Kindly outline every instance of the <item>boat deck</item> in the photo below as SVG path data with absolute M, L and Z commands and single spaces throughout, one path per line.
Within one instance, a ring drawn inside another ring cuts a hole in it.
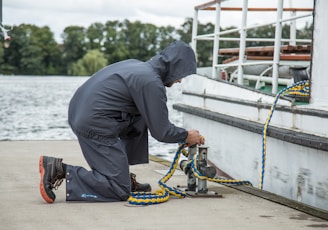
M 328 221 L 241 191 L 225 186 L 212 183 L 208 183 L 208 189 L 222 194 L 223 198 L 190 198 L 180 199 L 171 197 L 167 203 L 147 206 L 137 206 L 131 205 L 126 202 L 106 203 L 65 202 L 65 187 L 64 183 L 56 192 L 57 197 L 55 204 L 46 204 L 39 195 L 39 180 L 38 165 L 39 155 L 45 154 L 64 158 L 65 163 L 86 166 L 77 141 L 1 141 L 0 146 L 0 153 L 2 157 L 0 168 L 1 188 L 0 205 L 0 213 L 1 229 L 118 229 L 207 229 L 299 229 L 304 228 L 309 229 L 328 228 Z M 154 190 L 158 188 L 157 182 L 169 168 L 165 161 L 151 160 L 149 164 L 145 165 L 132 166 L 130 170 L 137 174 L 138 180 L 150 182 Z M 186 184 L 186 176 L 178 170 L 167 184 L 171 186 L 182 185 Z

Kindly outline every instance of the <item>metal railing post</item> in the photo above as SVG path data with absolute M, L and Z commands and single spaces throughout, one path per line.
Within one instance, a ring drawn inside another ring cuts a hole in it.
M 219 32 L 220 34 L 220 26 L 221 8 L 221 4 L 222 3 L 218 2 L 216 4 L 216 21 L 214 35 L 213 53 L 212 68 L 212 77 L 216 79 L 218 77 L 217 74 L 216 66 L 218 63 L 219 45 L 219 41 L 220 37 Z
M 279 66 L 280 56 L 281 39 L 282 27 L 282 23 L 283 5 L 283 0 L 278 0 L 277 13 L 276 26 L 275 33 L 274 52 L 273 62 L 272 81 L 272 93 L 275 94 L 277 93 L 278 89 Z
M 289 44 L 295 46 L 296 44 L 296 20 L 292 20 L 290 23 L 290 40 Z M 291 17 L 295 17 L 296 16 L 296 12 L 294 11 L 291 12 Z
M 244 61 L 245 50 L 246 42 L 246 34 L 247 18 L 248 4 L 248 0 L 244 0 L 243 3 L 242 19 L 242 23 L 240 31 L 240 40 L 239 57 L 238 74 L 238 78 L 237 80 L 238 84 L 243 85 L 243 67 L 242 65 Z
M 192 42 L 191 46 L 195 53 L 196 57 L 197 60 L 197 41 L 196 36 L 197 38 L 198 22 L 198 9 L 195 9 L 194 14 L 192 29 L 192 39 L 191 44 Z

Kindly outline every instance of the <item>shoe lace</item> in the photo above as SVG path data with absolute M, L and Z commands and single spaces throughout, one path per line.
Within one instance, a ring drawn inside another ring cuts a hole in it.
M 49 187 L 52 189 L 58 190 L 58 188 L 62 183 L 64 179 L 64 178 L 61 177 L 57 175 L 57 176 L 53 178 L 51 182 L 48 181 Z
M 61 179 L 57 179 L 54 184 L 53 187 L 55 190 L 58 190 L 58 188 L 62 183 L 64 179 L 62 177 Z
M 56 176 L 53 178 L 52 179 L 50 183 L 51 184 L 51 188 L 55 188 L 53 189 L 58 190 L 58 188 L 62 183 L 64 179 L 65 176 L 64 175 L 62 167 L 61 160 L 57 166 L 56 164 L 56 171 L 57 169 Z

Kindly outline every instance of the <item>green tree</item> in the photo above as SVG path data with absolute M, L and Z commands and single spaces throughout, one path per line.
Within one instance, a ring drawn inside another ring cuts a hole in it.
M 37 75 L 41 75 L 42 73 L 42 64 L 43 66 L 42 60 L 42 56 L 39 54 L 43 53 L 41 48 L 38 44 L 35 38 L 30 38 L 29 36 L 28 40 L 28 44 L 20 49 L 21 56 L 18 73 L 20 74 L 29 75 L 33 75 L 33 74 Z
M 0 44 L 0 73 L 3 73 L 3 67 L 5 63 L 4 62 L 4 48 L 2 44 Z
M 42 69 L 41 71 L 43 75 L 53 75 L 64 74 L 61 59 L 61 52 L 60 47 L 54 39 L 54 36 L 49 27 L 44 27 L 40 28 L 34 32 L 37 39 L 37 46 L 41 48 L 42 52 Z
M 53 34 L 47 26 L 43 27 L 38 27 L 33 25 L 27 24 L 23 24 L 14 28 L 10 32 L 13 39 L 12 40 L 9 48 L 5 50 L 4 58 L 5 62 L 6 73 L 11 72 L 11 74 L 20 74 L 29 75 L 33 74 L 42 75 L 54 74 L 58 69 L 57 69 L 60 65 L 58 60 L 60 60 L 60 51 L 58 46 L 53 37 Z
M 145 61 L 155 55 L 158 51 L 163 49 L 174 40 L 180 40 L 190 43 L 192 31 L 193 18 L 186 18 L 184 23 L 177 29 L 171 26 L 163 27 L 158 27 L 152 24 L 146 23 L 141 23 L 140 21 L 130 22 L 129 20 L 117 21 L 109 21 L 104 24 L 98 23 L 93 23 L 87 28 L 76 26 L 70 26 L 65 29 L 62 35 L 63 40 L 63 44 L 57 44 L 52 33 L 48 27 L 38 27 L 34 25 L 26 24 L 22 24 L 13 28 L 9 33 L 12 38 L 9 48 L 5 49 L 0 46 L 0 73 L 5 74 L 40 75 L 68 74 L 89 75 L 101 68 L 104 64 L 97 65 L 95 60 L 91 61 L 94 56 L 99 58 L 98 54 L 105 58 L 108 64 L 131 58 L 135 58 Z M 213 42 L 198 40 L 197 45 L 198 67 L 210 66 L 212 62 Z M 275 26 L 268 26 L 261 28 L 255 28 L 247 31 L 247 38 L 256 38 L 260 37 L 267 38 L 274 38 Z M 304 28 L 297 31 L 297 38 L 311 39 L 313 24 L 306 24 Z M 203 24 L 199 23 L 198 28 L 198 34 L 206 34 L 214 32 L 214 25 L 210 23 Z M 220 41 L 220 49 L 239 47 L 239 41 Z M 273 42 L 259 42 L 249 41 L 246 46 L 258 46 L 273 45 Z M 282 28 L 282 38 L 288 38 L 290 27 L 286 23 Z M 239 38 L 239 31 L 222 36 L 226 36 Z M 234 27 L 227 27 L 220 30 L 227 30 L 234 29 Z M 95 49 L 99 53 L 94 54 Z
M 128 21 L 130 20 L 124 20 L 123 22 L 113 21 L 107 21 L 105 28 L 105 39 L 103 49 L 109 62 L 112 63 L 131 58 L 139 59 L 145 61 L 149 59 L 156 54 L 160 46 L 159 42 L 161 41 L 159 38 L 158 30 L 156 26 L 148 23 L 144 24 L 139 21 L 133 22 Z
M 87 40 L 88 40 L 87 44 L 87 48 L 88 50 L 97 49 L 101 49 L 102 44 L 104 39 L 104 34 L 105 26 L 101 23 L 92 23 L 88 28 L 86 32 Z
M 22 26 L 14 26 L 12 30 L 10 31 L 10 35 L 12 39 L 10 43 L 10 47 L 4 50 L 4 54 L 3 59 L 4 59 L 4 63 L 1 67 L 1 73 L 8 74 L 18 74 L 18 70 L 20 62 L 21 57 L 20 50 L 27 42 L 25 38 L 26 36 L 25 32 L 22 28 Z
M 152 24 L 147 23 L 143 25 L 140 21 L 132 22 L 128 21 L 130 20 L 124 20 L 121 27 L 122 31 L 121 32 L 121 39 L 123 39 L 125 47 L 128 51 L 128 58 L 136 58 L 145 61 L 149 59 L 156 54 L 157 48 L 157 33 L 156 26 Z
M 87 51 L 86 36 L 86 31 L 84 27 L 76 26 L 70 26 L 65 28 L 63 34 L 62 33 L 63 43 L 62 59 L 65 64 L 65 69 L 67 73 L 67 71 L 73 63 L 80 59 L 85 55 Z
M 68 74 L 70 75 L 83 76 L 91 76 L 91 75 L 107 65 L 107 61 L 103 53 L 96 49 L 92 50 L 90 50 L 85 54 L 83 58 L 72 64 L 68 70 Z
M 125 46 L 125 42 L 122 38 L 122 28 L 121 30 L 122 23 L 116 20 L 117 21 L 107 21 L 105 25 L 105 36 L 103 48 L 106 57 L 108 61 L 108 63 L 114 63 L 125 59 L 128 58 L 129 54 L 127 47 Z
M 197 63 L 198 67 L 210 66 L 212 63 L 213 44 L 214 43 L 206 41 L 201 40 L 197 41 Z M 182 24 L 180 29 L 178 29 L 178 33 L 180 36 L 181 40 L 182 40 L 187 43 L 190 43 L 192 38 L 191 35 L 192 35 L 192 31 L 193 19 L 191 18 L 187 18 L 183 24 Z M 214 25 L 211 23 L 202 24 L 198 23 L 198 27 L 197 32 L 199 34 L 204 34 L 213 33 L 214 31 Z
M 297 30 L 297 32 L 296 33 L 298 38 L 303 39 L 311 39 L 312 37 L 313 28 L 313 24 L 312 23 L 310 24 L 307 22 L 304 27 L 303 29 Z M 307 42 L 306 45 L 309 45 Z
M 180 27 L 177 31 L 178 34 L 181 40 L 187 43 L 190 43 L 192 38 L 192 32 L 193 18 L 186 18 L 182 25 Z M 198 32 L 200 32 L 199 30 L 198 28 Z
M 179 40 L 180 38 L 180 37 L 176 29 L 172 26 L 165 26 L 167 27 L 162 26 L 157 29 L 157 45 L 158 43 L 157 51 L 162 50 L 175 40 Z
M 275 37 L 275 26 L 271 25 L 263 27 L 257 28 L 251 29 L 253 30 L 248 30 L 247 35 L 247 37 L 256 38 L 270 38 L 274 39 Z M 302 39 L 311 39 L 312 35 L 312 28 L 307 23 L 306 25 L 303 29 L 299 30 L 296 31 L 297 34 L 297 38 Z M 247 42 L 247 46 L 273 46 L 275 42 L 271 42 L 265 41 L 267 42 L 253 41 L 249 41 L 251 42 Z M 281 37 L 285 39 L 289 39 L 290 37 L 290 26 L 289 24 L 285 24 L 282 26 L 282 30 Z M 286 45 L 289 42 L 285 42 Z M 284 44 L 283 41 L 282 44 Z

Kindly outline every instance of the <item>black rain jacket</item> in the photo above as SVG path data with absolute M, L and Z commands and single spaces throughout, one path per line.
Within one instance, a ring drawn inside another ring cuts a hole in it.
M 168 84 L 192 74 L 196 73 L 196 62 L 195 55 L 190 46 L 181 41 L 177 41 L 172 43 L 166 48 L 147 62 L 131 59 L 112 64 L 102 69 L 87 80 L 76 92 L 70 102 L 69 109 L 69 123 L 76 134 L 91 138 L 98 138 L 134 137 L 139 135 L 143 131 L 140 125 L 135 125 L 142 121 L 149 130 L 152 136 L 159 141 L 169 143 L 175 143 L 186 140 L 187 132 L 184 128 L 177 127 L 169 121 L 168 115 L 166 90 L 164 84 Z M 140 138 L 137 145 L 147 145 L 147 154 L 148 152 L 148 138 L 140 142 Z

